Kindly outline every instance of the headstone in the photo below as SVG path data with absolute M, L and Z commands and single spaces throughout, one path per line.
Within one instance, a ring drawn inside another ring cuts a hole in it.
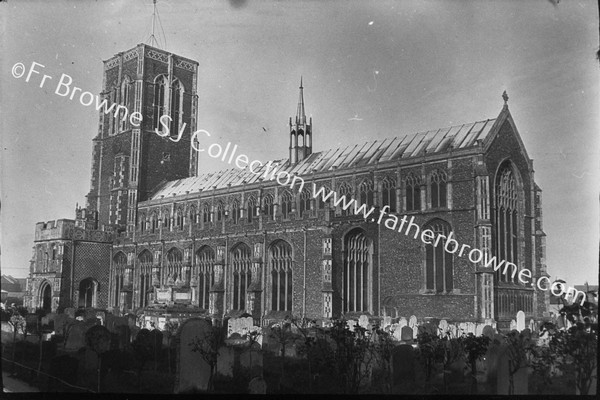
M 455 324 L 451 324 L 449 325 L 449 329 L 451 332 L 452 338 L 457 338 L 461 335 L 459 333 L 458 326 Z
M 67 334 L 68 335 L 65 347 L 66 350 L 78 350 L 85 346 L 85 333 L 89 326 L 82 322 L 75 322 L 70 328 Z
M 517 312 L 516 321 L 517 326 L 516 328 L 520 333 L 524 328 L 525 330 L 525 313 L 521 310 Z
M 355 327 L 357 323 L 355 320 L 348 320 L 347 322 L 347 326 L 348 326 L 350 331 L 353 332 L 354 332 Z
M 358 324 L 358 325 L 365 329 L 368 329 L 369 323 L 369 319 L 366 315 L 362 315 L 359 317 Z
M 73 321 L 68 315 L 64 314 L 58 314 L 55 319 L 54 322 L 54 329 L 56 334 L 62 336 L 66 332 L 64 332 L 66 327 L 70 321 Z
M 517 330 L 517 324 L 515 320 L 513 320 L 515 319 L 511 320 L 510 325 L 510 331 Z
M 475 335 L 476 331 L 476 328 L 475 323 L 471 322 L 467 322 L 467 333 L 471 333 Z
M 413 334 L 413 329 L 408 326 L 404 326 L 401 330 L 401 340 L 404 341 L 408 342 L 412 342 L 414 337 Z
M 131 331 L 129 326 L 127 325 L 121 325 L 117 327 L 118 333 L 118 341 L 119 349 L 125 349 L 131 342 Z
M 495 333 L 493 328 L 489 325 L 485 325 L 482 332 L 482 335 L 485 336 L 489 337 L 491 339 L 493 338 Z
M 394 324 L 389 328 L 392 330 L 392 334 L 395 340 L 400 341 L 401 339 L 401 329 L 399 324 Z
M 408 344 L 402 344 L 392 349 L 392 368 L 393 372 L 392 381 L 394 386 L 400 383 L 409 382 L 413 382 L 415 379 L 415 359 L 414 350 L 412 346 Z M 404 328 L 411 329 L 410 327 L 406 327 Z
M 529 324 L 529 326 L 528 326 L 531 332 L 533 332 L 537 331 L 534 320 L 532 319 L 530 319 Z
M 384 329 L 392 324 L 392 320 L 391 316 L 385 316 L 383 319 L 382 325 L 382 329 Z
M 445 319 L 441 319 L 443 320 L 440 320 L 438 328 L 439 330 L 440 335 L 444 336 L 448 333 L 449 329 L 449 325 L 447 321 Z
M 106 314 L 104 311 L 98 311 L 95 313 L 96 319 L 97 317 L 100 321 L 100 324 L 104 326 L 105 326 Z
M 408 322 L 406 318 L 402 317 L 401 317 L 398 323 L 399 327 L 400 328 L 401 328 L 408 325 Z
M 267 392 L 267 385 L 265 380 L 260 376 L 254 378 L 249 382 L 248 391 L 249 394 L 266 394 Z
M 176 385 L 175 393 L 188 392 L 196 390 L 206 391 L 208 387 L 208 383 L 210 376 L 210 365 L 202 358 L 201 353 L 192 351 L 193 347 L 189 344 L 196 340 L 203 341 L 210 334 L 212 327 L 208 321 L 197 318 L 191 318 L 184 322 L 179 330 L 177 335 L 178 348 Z
M 250 375 L 254 376 L 262 373 L 263 365 L 263 354 L 260 350 L 260 346 L 256 345 L 251 349 L 249 348 L 242 348 L 239 359 L 240 365 L 242 368 L 250 370 Z M 286 358 L 288 355 L 292 358 L 295 354 L 295 348 L 292 346 L 286 346 Z
M 228 323 L 227 336 L 229 337 L 235 333 L 239 334 L 240 336 L 244 336 L 254 325 L 252 317 L 242 317 L 240 318 L 229 318 Z
M 476 326 L 475 332 L 475 336 L 481 336 L 483 334 L 483 330 L 486 325 L 479 323 L 477 323 Z
M 217 362 L 217 373 L 224 376 L 228 377 L 233 378 L 233 374 L 235 359 L 235 348 L 231 346 L 222 346 L 219 351 Z
M 413 339 L 416 340 L 418 332 L 417 317 L 413 315 L 409 318 L 408 326 L 412 328 L 413 332 Z
M 468 327 L 467 323 L 463 322 L 461 322 L 460 324 L 459 322 L 458 328 L 459 332 L 457 333 L 460 335 L 469 333 L 468 332 Z

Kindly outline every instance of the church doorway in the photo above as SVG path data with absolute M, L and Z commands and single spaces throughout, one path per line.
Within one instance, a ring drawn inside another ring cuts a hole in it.
M 47 281 L 42 284 L 42 286 L 40 289 L 40 295 L 39 304 L 43 310 L 47 312 L 51 312 L 52 302 L 52 290 L 50 285 Z
M 79 308 L 92 308 L 96 307 L 96 296 L 98 288 L 98 284 L 97 281 L 91 278 L 86 278 L 80 282 L 79 289 L 79 300 L 78 304 Z

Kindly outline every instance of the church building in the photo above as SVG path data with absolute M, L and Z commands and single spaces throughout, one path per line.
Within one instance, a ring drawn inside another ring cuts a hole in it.
M 28 285 L 28 307 L 57 311 L 67 307 L 98 308 L 121 314 L 132 312 L 150 315 L 203 315 L 218 319 L 246 314 L 262 325 L 289 316 L 317 319 L 391 316 L 443 318 L 460 322 L 494 320 L 503 328 L 521 309 L 529 320 L 548 315 L 549 294 L 504 275 L 436 246 L 386 228 L 382 223 L 313 196 L 312 183 L 371 207 L 411 218 L 421 229 L 452 236 L 459 242 L 530 270 L 535 280 L 547 275 L 545 263 L 545 236 L 542 225 L 541 190 L 534 181 L 533 163 L 524 147 L 508 107 L 508 95 L 496 118 L 332 149 L 313 149 L 313 136 L 321 133 L 306 116 L 302 81 L 296 115 L 289 120 L 289 149 L 270 164 L 307 183 L 301 191 L 261 177 L 263 171 L 235 168 L 199 174 L 198 153 L 192 145 L 192 133 L 196 131 L 198 62 L 143 44 L 105 60 L 102 98 L 124 106 L 117 115 L 100 113 L 98 135 L 93 139 L 92 176 L 86 208 L 76 208 L 76 218 L 36 224 L 34 253 Z M 138 127 L 119 113 L 126 109 L 144 116 Z M 183 137 L 174 141 L 184 124 Z M 171 125 L 167 135 L 162 121 Z

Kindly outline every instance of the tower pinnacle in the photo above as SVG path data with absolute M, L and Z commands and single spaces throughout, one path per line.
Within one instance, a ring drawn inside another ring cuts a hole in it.
M 303 93 L 303 80 L 301 75 L 301 78 L 299 90 L 299 97 L 297 110 L 296 121 L 297 124 L 304 124 L 306 121 Z

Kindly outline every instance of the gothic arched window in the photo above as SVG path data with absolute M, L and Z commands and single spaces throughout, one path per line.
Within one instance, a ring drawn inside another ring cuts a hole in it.
M 183 229 L 184 221 L 184 212 L 182 208 L 181 207 L 176 210 L 175 219 L 175 225 L 177 228 L 178 229 Z
M 284 219 L 288 219 L 290 214 L 292 210 L 292 198 L 291 194 L 287 191 L 283 191 L 285 192 L 281 195 L 281 212 Z
M 140 225 L 140 231 L 142 234 L 145 233 L 147 226 L 147 222 L 145 213 L 140 213 L 139 217 Z
M 139 297 L 140 301 L 139 303 L 140 307 L 146 307 L 149 303 L 148 296 L 152 287 L 152 279 L 153 257 L 149 250 L 143 250 L 138 257 L 140 268 L 140 292 Z
M 86 278 L 81 281 L 79 287 L 79 299 L 78 306 L 84 308 L 92 308 L 96 307 L 97 295 L 98 287 L 98 283 L 95 279 L 91 278 Z
M 369 312 L 371 304 L 370 298 L 371 294 L 372 258 L 372 244 L 370 239 L 366 237 L 363 231 L 359 229 L 355 229 L 346 235 L 344 239 L 344 268 L 342 293 L 343 307 L 344 312 Z
M 446 239 L 439 240 L 438 245 L 430 244 L 425 244 L 425 285 L 426 289 L 434 291 L 437 293 L 450 292 L 453 288 L 453 254 L 444 250 Z M 451 230 L 451 228 L 449 224 L 439 219 L 435 219 L 427 224 L 422 230 L 428 229 L 434 232 L 436 240 L 439 234 L 447 237 Z
M 350 204 L 350 200 L 352 199 L 352 190 L 350 186 L 346 183 L 345 182 L 341 184 L 339 188 L 339 192 L 340 198 L 343 196 L 345 197 L 346 201 L 341 201 L 339 206 L 341 216 L 345 216 L 350 215 L 352 211 L 352 207 L 348 207 L 344 210 L 344 204 Z
M 210 289 L 214 282 L 214 274 L 213 269 L 215 258 L 215 253 L 212 248 L 205 246 L 196 252 L 196 264 L 198 267 L 198 297 L 199 307 L 205 309 L 209 309 L 209 299 Z
M 274 203 L 273 196 L 269 194 L 263 197 L 263 214 L 268 216 L 268 219 L 271 220 L 274 218 Z
M 519 198 L 517 190 L 517 182 L 510 162 L 506 161 L 499 169 L 495 181 L 494 249 L 494 254 L 497 258 L 498 262 L 502 260 L 518 265 L 518 247 L 519 231 L 518 202 Z M 500 270 L 496 271 L 496 277 L 497 281 L 506 282 L 518 282 L 516 273 L 513 280 L 513 268 L 508 267 L 505 274 Z
M 447 176 L 445 172 L 440 170 L 435 170 L 431 175 L 430 180 L 431 200 L 431 204 L 432 208 L 441 208 L 447 206 Z
M 224 216 L 224 206 L 222 201 L 219 201 L 217 204 L 216 209 L 216 213 L 217 221 L 222 221 Z
M 204 203 L 202 207 L 202 220 L 204 224 L 210 222 L 210 208 L 208 204 L 209 203 Z
M 300 194 L 300 201 L 299 216 L 301 217 L 303 216 L 305 212 L 307 212 L 311 210 L 311 199 L 312 197 L 310 192 L 309 189 L 304 189 Z
M 292 291 L 293 287 L 292 276 L 293 265 L 292 252 L 292 248 L 289 243 L 279 240 L 272 245 L 269 250 L 269 266 L 271 274 L 271 309 L 275 311 L 292 311 Z
M 241 211 L 240 209 L 239 202 L 236 200 L 234 200 L 231 207 L 232 211 L 232 222 L 235 224 L 239 223 Z
M 197 224 L 199 221 L 197 210 L 195 205 L 191 205 L 189 209 L 189 220 L 190 224 Z
M 237 310 L 245 310 L 246 293 L 247 289 L 251 282 L 251 250 L 245 243 L 240 243 L 233 247 L 230 253 L 233 281 L 233 304 L 232 309 Z
M 163 126 L 159 122 L 160 117 L 165 114 L 166 109 L 165 104 L 165 95 L 167 88 L 167 80 L 164 75 L 160 75 L 155 78 L 154 84 L 154 93 L 153 116 L 153 125 L 152 129 L 157 129 L 158 127 L 161 132 Z
M 171 224 L 169 211 L 163 210 L 163 227 L 169 229 Z
M 387 177 L 382 181 L 382 207 L 389 206 L 389 212 L 397 212 L 396 203 L 396 183 L 395 179 L 391 179 Z
M 131 101 L 131 93 L 130 95 L 131 87 L 131 83 L 129 77 L 124 77 L 121 87 L 121 98 L 120 105 L 126 108 L 119 110 L 119 114 L 117 117 L 119 127 L 119 131 L 125 131 L 128 126 L 128 114 L 130 109 Z
M 329 198 L 328 196 L 326 201 L 323 200 L 323 196 L 319 195 L 317 199 L 318 208 L 320 209 L 324 209 L 326 204 L 330 204 L 330 196 Z M 324 185 L 322 185 L 323 191 L 323 195 L 327 196 L 327 194 L 331 192 L 331 190 L 328 186 Z
M 181 250 L 173 246 L 167 253 L 167 285 L 173 285 L 176 281 L 180 281 L 185 278 L 182 276 L 183 258 L 183 254 Z
M 417 211 L 421 209 L 421 200 L 420 179 L 412 174 L 406 178 L 406 211 Z
M 123 252 L 118 251 L 113 258 L 113 268 L 115 279 L 114 307 L 120 307 L 120 294 L 122 289 L 129 281 L 126 276 L 127 272 L 127 256 Z M 81 303 L 81 293 L 80 296 L 80 306 L 82 306 Z M 86 307 L 92 307 L 90 306 L 83 306 Z
M 177 137 L 178 136 L 183 114 L 183 100 L 184 90 L 183 86 L 179 80 L 175 79 L 172 86 L 171 97 L 171 107 L 170 109 L 171 113 L 172 123 L 170 132 L 171 136 Z
M 253 217 L 254 217 L 256 213 L 255 208 L 256 210 L 256 199 L 253 197 L 255 196 L 251 196 L 247 199 L 246 204 L 246 210 L 247 220 L 249 223 L 253 221 Z
M 374 198 L 373 191 L 373 183 L 371 179 L 366 179 L 361 183 L 359 187 L 360 203 L 368 206 L 366 207 L 372 207 L 374 203 L 373 196 Z
M 158 216 L 156 212 L 153 212 L 150 217 L 150 223 L 151 231 L 152 233 L 156 233 L 159 229 L 159 220 Z

